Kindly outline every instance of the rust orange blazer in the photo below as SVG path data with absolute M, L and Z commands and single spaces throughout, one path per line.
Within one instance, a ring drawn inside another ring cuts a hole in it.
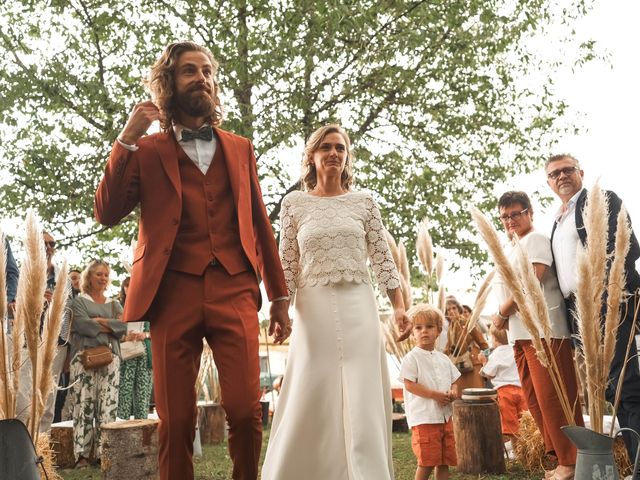
M 94 213 L 97 221 L 106 226 L 116 225 L 138 205 L 140 206 L 138 243 L 134 254 L 130 288 L 123 317 L 125 321 L 138 321 L 144 317 L 154 299 L 168 262 L 180 221 L 182 205 L 181 182 L 173 132 L 163 132 L 142 137 L 137 141 L 138 151 L 130 151 L 115 142 L 102 179 L 95 194 Z M 257 175 L 256 161 L 251 142 L 246 138 L 215 128 L 219 146 L 224 154 L 238 217 L 239 231 L 242 247 L 257 276 L 263 279 L 269 300 L 288 294 L 273 232 L 263 201 Z

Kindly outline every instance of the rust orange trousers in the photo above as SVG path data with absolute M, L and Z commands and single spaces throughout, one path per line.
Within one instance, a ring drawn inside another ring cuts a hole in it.
M 155 401 L 160 420 L 159 431 L 159 463 L 161 480 L 189 480 L 194 478 L 192 459 L 196 420 L 196 383 L 204 337 L 212 349 L 220 380 L 223 405 L 229 427 L 229 452 L 234 465 L 233 480 L 256 480 L 262 437 L 259 378 L 259 327 L 257 312 L 260 301 L 260 293 L 255 274 L 250 270 L 230 277 L 221 266 L 209 266 L 201 277 L 167 269 L 149 312 L 153 361 Z
M 559 428 L 568 424 L 552 381 L 547 370 L 539 361 L 536 355 L 536 351 L 530 340 L 516 340 L 514 347 L 514 355 L 522 386 L 523 393 L 530 412 L 543 437 L 545 444 L 546 453 L 555 455 L 560 465 L 575 465 L 577 452 L 575 447 Z M 573 407 L 575 425 L 583 426 L 582 412 L 577 392 L 577 382 L 570 339 L 551 339 L 549 347 L 555 357 L 570 403 Z

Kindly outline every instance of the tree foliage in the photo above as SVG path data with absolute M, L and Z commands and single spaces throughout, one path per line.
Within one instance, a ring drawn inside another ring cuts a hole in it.
M 9 179 L 0 188 L 0 207 L 4 216 L 20 216 L 26 207 L 34 207 L 53 231 L 85 251 L 104 253 L 106 240 L 121 239 L 127 244 L 136 231 L 135 215 L 115 229 L 105 230 L 92 221 L 93 195 L 112 144 L 134 104 L 148 97 L 141 80 L 167 43 L 186 37 L 209 47 L 220 63 L 219 77 L 227 114 L 223 127 L 254 140 L 268 209 L 275 221 L 283 195 L 296 186 L 287 166 L 300 157 L 304 140 L 317 127 L 330 121 L 340 122 L 350 131 L 355 149 L 358 187 L 375 191 L 390 231 L 408 244 L 409 257 L 413 259 L 415 227 L 424 216 L 429 217 L 435 244 L 477 261 L 483 257 L 474 241 L 466 208 L 470 201 L 486 210 L 495 207 L 495 186 L 516 174 L 534 169 L 566 126 L 562 120 L 565 104 L 553 94 L 552 66 L 536 53 L 528 40 L 555 25 L 564 25 L 586 12 L 582 1 L 562 8 L 543 0 L 366 1 L 256 0 L 140 0 L 132 3 L 115 0 L 14 0 L 0 5 L 0 162 Z M 586 58 L 578 48 L 572 62 Z M 543 68 L 550 73 L 536 77 Z

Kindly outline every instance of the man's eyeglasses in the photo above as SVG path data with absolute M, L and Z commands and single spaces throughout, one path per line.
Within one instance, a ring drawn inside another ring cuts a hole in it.
M 560 169 L 554 170 L 550 172 L 547 174 L 548 178 L 554 180 L 558 178 L 561 174 L 568 176 L 572 175 L 575 171 L 579 170 L 579 167 L 575 166 L 571 166 L 573 167 L 567 167 Z
M 56 244 L 56 242 L 54 241 L 44 241 L 44 244 L 49 247 L 51 248 L 55 248 Z
M 511 220 L 512 221 L 516 221 L 520 219 L 520 217 L 528 211 L 528 208 L 526 208 L 519 212 L 515 212 L 511 214 L 504 214 L 499 217 L 501 221 L 505 223 Z

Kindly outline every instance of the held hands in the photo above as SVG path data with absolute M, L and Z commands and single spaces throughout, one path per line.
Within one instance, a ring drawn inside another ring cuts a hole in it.
M 128 145 L 134 145 L 141 136 L 145 134 L 151 124 L 155 121 L 160 119 L 160 111 L 152 101 L 145 101 L 135 105 L 124 128 L 118 137 L 120 141 Z
M 436 401 L 440 406 L 445 406 L 451 403 L 455 398 L 455 397 L 451 391 L 443 392 L 438 391 L 434 391 L 432 395 L 432 399 Z
M 271 302 L 270 313 L 270 321 L 268 333 L 273 337 L 275 343 L 280 344 L 290 336 L 291 332 L 291 326 L 288 312 L 289 302 L 285 300 Z
M 405 312 L 404 308 L 395 308 L 394 311 L 394 319 L 396 324 L 398 336 L 395 342 L 400 342 L 406 339 L 410 336 L 412 329 L 413 325 L 407 316 Z

